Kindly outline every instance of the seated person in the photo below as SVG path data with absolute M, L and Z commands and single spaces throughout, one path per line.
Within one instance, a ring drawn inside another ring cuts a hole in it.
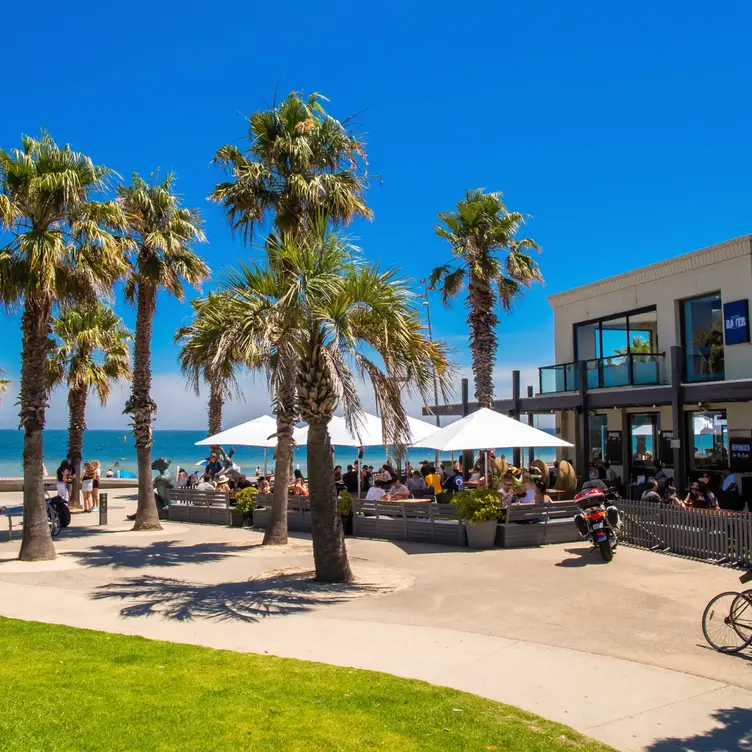
M 662 501 L 661 495 L 658 491 L 659 483 L 652 477 L 647 483 L 647 488 L 643 494 L 642 493 L 641 501 L 645 501 L 660 504 Z
M 411 494 L 417 492 L 421 493 L 427 490 L 428 487 L 424 479 L 421 475 L 419 471 L 415 470 L 410 477 L 408 477 L 406 485 Z
M 259 480 L 257 486 L 259 494 L 268 494 L 272 493 L 271 485 L 268 479 L 262 477 Z
M 302 473 L 299 469 L 295 469 L 294 474 L 294 482 L 292 490 L 293 495 L 298 496 L 307 496 L 309 492 Z
M 366 500 L 381 500 L 385 495 L 385 493 L 381 483 L 378 483 L 369 489 L 366 496 Z
M 215 490 L 218 492 L 230 492 L 229 477 L 223 474 L 215 476 Z
M 213 492 L 216 490 L 214 484 L 211 480 L 210 476 L 207 471 L 202 477 L 201 481 L 195 486 L 196 490 L 202 491 Z
M 552 503 L 550 496 L 548 496 L 546 492 L 547 490 L 546 483 L 542 481 L 538 481 L 536 484 L 535 499 L 535 504 L 546 503 Z
M 180 467 L 178 471 L 176 482 L 176 488 L 187 488 L 188 485 L 189 475 L 184 468 Z
M 410 491 L 406 486 L 402 484 L 399 478 L 396 478 L 391 488 L 390 493 L 390 497 L 395 500 L 404 499 L 410 497 Z

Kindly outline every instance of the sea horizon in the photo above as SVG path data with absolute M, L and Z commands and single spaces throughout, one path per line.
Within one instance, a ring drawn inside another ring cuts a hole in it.
M 138 470 L 133 434 L 127 430 L 109 429 L 87 429 L 84 434 L 84 461 L 99 460 L 103 477 L 110 467 L 114 470 L 123 469 L 135 474 Z M 206 430 L 175 429 L 171 430 L 153 430 L 152 460 L 161 457 L 171 460 L 170 471 L 175 475 L 178 467 L 194 468 L 208 456 L 208 447 L 195 446 L 195 442 L 206 438 Z M 23 431 L 15 429 L 0 429 L 0 477 L 23 477 Z M 67 453 L 68 430 L 64 429 L 44 429 L 43 434 L 44 461 L 49 474 L 53 475 Z M 244 474 L 254 475 L 257 467 L 264 469 L 264 449 L 255 447 L 236 446 L 233 459 Z M 335 447 L 335 463 L 344 467 L 357 459 L 358 449 L 351 447 Z M 364 463 L 376 465 L 383 463 L 387 456 L 383 447 L 369 447 L 364 450 Z M 407 457 L 414 465 L 423 460 L 434 460 L 435 452 L 429 449 L 410 449 Z M 293 465 L 307 475 L 306 447 L 299 447 L 294 454 Z M 540 449 L 535 456 L 549 462 L 555 459 L 555 449 Z M 508 448 L 496 448 L 496 455 L 503 454 L 511 461 L 512 450 Z M 273 450 L 267 450 L 267 467 L 270 472 L 274 465 Z M 442 462 L 447 462 L 460 454 L 443 452 L 439 456 Z M 540 429 L 553 434 L 553 429 Z

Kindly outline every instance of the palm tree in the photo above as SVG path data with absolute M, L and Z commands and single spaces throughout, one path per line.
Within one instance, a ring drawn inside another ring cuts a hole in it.
M 49 134 L 43 132 L 40 138 L 22 137 L 22 147 L 8 152 L 0 149 L 0 228 L 7 230 L 10 239 L 0 250 L 0 294 L 7 307 L 23 300 L 20 413 L 20 425 L 24 430 L 24 531 L 19 557 L 23 560 L 55 559 L 55 550 L 49 533 L 42 474 L 44 428 L 49 389 L 46 364 L 53 306 L 58 303 L 105 295 L 127 268 L 115 232 L 125 224 L 122 210 L 116 202 L 92 200 L 106 189 L 112 171 L 67 146 L 58 147 Z
M 534 240 L 514 238 L 525 221 L 523 214 L 508 211 L 500 193 L 485 193 L 478 189 L 468 191 L 465 198 L 458 202 L 456 211 L 438 213 L 442 223 L 436 227 L 436 234 L 449 242 L 456 262 L 444 264 L 433 270 L 429 281 L 430 289 L 440 288 L 444 304 L 454 298 L 467 286 L 468 323 L 470 328 L 470 342 L 476 399 L 480 407 L 491 408 L 493 399 L 493 373 L 498 343 L 496 332 L 498 321 L 496 312 L 499 302 L 505 311 L 509 311 L 515 298 L 535 281 L 543 281 L 537 264 L 526 251 L 538 248 Z
M 212 293 L 203 299 L 196 299 L 191 302 L 194 312 L 193 322 L 178 329 L 175 335 L 175 342 L 182 345 L 179 354 L 181 367 L 196 395 L 200 396 L 200 386 L 203 379 L 209 387 L 208 414 L 208 435 L 213 436 L 222 430 L 223 407 L 226 399 L 240 395 L 236 374 L 240 365 L 233 344 L 224 342 L 222 335 L 232 324 L 232 312 L 228 310 L 226 298 L 218 293 Z
M 216 152 L 215 161 L 226 169 L 230 179 L 217 185 L 209 198 L 222 205 L 233 232 L 240 232 L 247 243 L 251 243 L 256 225 L 271 215 L 278 232 L 295 235 L 304 231 L 323 211 L 335 225 L 348 223 L 356 216 L 371 218 L 372 213 L 364 201 L 367 179 L 364 143 L 347 129 L 348 120 L 341 122 L 330 116 L 321 103 L 327 100 L 317 92 L 306 97 L 292 91 L 278 107 L 253 113 L 249 118 L 248 145 L 244 151 L 234 145 L 225 145 Z M 295 404 L 295 384 L 296 364 L 293 351 L 282 346 L 275 355 L 281 361 L 274 369 L 272 388 L 277 425 L 276 478 L 271 520 L 264 537 L 264 544 L 287 544 L 287 496 L 293 447 L 292 433 L 297 415 Z
M 443 344 L 428 341 L 411 289 L 395 272 L 364 263 L 349 244 L 323 228 L 314 228 L 308 234 L 269 239 L 270 263 L 265 267 L 245 267 L 228 277 L 223 289 L 232 300 L 239 325 L 233 336 L 242 353 L 249 351 L 253 357 L 268 348 L 270 366 L 274 371 L 285 361 L 279 355 L 282 348 L 293 348 L 297 364 L 296 387 L 300 415 L 309 423 L 307 449 L 314 557 L 317 580 L 344 583 L 352 579 L 341 526 L 328 425 L 336 409 L 341 408 L 349 425 L 355 429 L 362 413 L 355 380 L 369 379 L 382 415 L 385 442 L 403 447 L 410 433 L 400 395 L 416 391 L 425 399 L 433 388 L 433 375 L 436 371 L 445 395 L 451 376 Z M 383 367 L 372 357 L 375 352 Z
M 203 260 L 192 251 L 192 243 L 206 240 L 201 227 L 202 221 L 198 210 L 181 207 L 177 195 L 173 192 L 174 174 L 169 173 L 164 180 L 148 183 L 134 173 L 130 186 L 120 185 L 118 191 L 127 219 L 126 245 L 131 254 L 131 264 L 125 290 L 128 301 L 135 302 L 137 310 L 132 391 L 123 411 L 132 417 L 138 464 L 138 502 L 134 530 L 161 529 L 152 486 L 151 456 L 153 415 L 157 407 L 151 396 L 151 339 L 157 292 L 163 290 L 182 301 L 185 283 L 196 286 L 207 277 L 209 270 Z
M 89 391 L 94 389 L 102 406 L 106 404 L 111 393 L 112 383 L 131 377 L 129 345 L 132 341 L 132 336 L 112 308 L 97 300 L 90 300 L 62 308 L 53 322 L 54 348 L 48 363 L 50 389 L 64 382 L 68 389 L 69 423 L 67 456 L 75 468 L 73 488 L 73 504 L 78 506 L 84 432 L 86 428 L 86 408 Z

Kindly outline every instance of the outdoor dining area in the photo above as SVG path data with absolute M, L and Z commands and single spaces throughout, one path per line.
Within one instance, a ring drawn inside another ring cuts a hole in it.
M 572 500 L 578 481 L 572 467 L 566 460 L 549 464 L 537 458 L 527 467 L 512 467 L 504 454 L 496 455 L 496 448 L 552 448 L 571 449 L 572 445 L 553 435 L 492 410 L 481 409 L 441 429 L 411 417 L 409 451 L 433 450 L 436 459 L 413 464 L 406 457 L 387 457 L 381 419 L 368 413 L 353 432 L 342 417 L 333 417 L 329 427 L 332 447 L 353 449 L 358 458 L 335 468 L 335 479 L 345 535 L 428 542 L 482 548 L 575 540 L 579 537 L 572 520 L 577 510 Z M 263 416 L 199 441 L 199 447 L 252 446 L 264 449 L 264 466 L 253 476 L 234 471 L 227 459 L 221 473 L 222 489 L 211 491 L 209 483 L 169 490 L 169 519 L 250 526 L 264 530 L 270 519 L 274 477 L 269 471 L 269 451 L 276 448 L 276 421 L 270 416 Z M 288 491 L 288 529 L 307 532 L 311 527 L 311 511 L 304 474 L 295 468 Z M 308 427 L 295 428 L 293 437 L 296 444 L 305 445 Z M 380 446 L 383 459 L 373 466 L 363 458 Z M 453 458 L 436 463 L 442 453 Z M 463 467 L 463 455 L 473 460 Z

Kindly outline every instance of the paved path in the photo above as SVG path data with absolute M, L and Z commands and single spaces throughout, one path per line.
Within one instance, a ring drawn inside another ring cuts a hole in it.
M 571 569 L 549 565 L 542 571 L 555 580 L 563 573 L 571 588 L 552 599 L 538 570 L 540 551 L 436 554 L 434 547 L 398 547 L 386 542 L 352 541 L 350 547 L 356 569 L 364 573 L 379 568 L 398 589 L 339 598 L 336 593 L 292 581 L 281 587 L 264 576 L 271 570 L 310 567 L 310 544 L 298 539 L 286 552 L 258 548 L 259 535 L 245 531 L 172 524 L 162 533 L 146 535 L 127 532 L 124 525 L 113 524 L 111 533 L 85 528 L 80 515 L 68 538 L 59 538 L 57 562 L 29 565 L 11 561 L 16 543 L 0 547 L 0 611 L 2 615 L 189 643 L 379 670 L 461 689 L 515 705 L 568 724 L 622 750 L 749 750 L 752 746 L 752 692 L 745 688 L 752 670 L 750 662 L 680 645 L 673 654 L 662 642 L 636 660 L 602 653 L 635 654 L 665 622 L 649 610 L 635 616 L 646 634 L 632 634 L 632 618 L 623 617 L 621 645 L 611 645 L 618 623 L 581 613 L 579 588 L 587 589 L 593 569 L 616 610 L 624 615 L 642 602 L 628 584 L 638 568 L 643 598 L 663 599 L 656 575 L 646 576 L 657 562 L 663 565 L 673 593 L 700 589 L 699 599 L 706 599 L 705 589 L 731 584 L 733 573 L 645 552 L 624 550 L 609 567 L 584 566 L 570 582 Z M 505 592 L 504 585 L 513 574 L 536 598 Z M 611 577 L 626 581 L 619 594 L 608 589 Z M 542 643 L 545 635 L 579 649 Z M 666 669 L 666 664 L 687 665 L 684 671 Z M 676 620 L 683 629 L 683 614 L 674 607 Z M 690 566 L 681 579 L 673 569 Z M 531 603 L 537 604 L 539 618 L 531 617 Z M 497 601 L 513 612 L 503 614 Z M 573 639 L 560 640 L 562 629 Z M 487 576 L 495 571 L 494 588 Z

